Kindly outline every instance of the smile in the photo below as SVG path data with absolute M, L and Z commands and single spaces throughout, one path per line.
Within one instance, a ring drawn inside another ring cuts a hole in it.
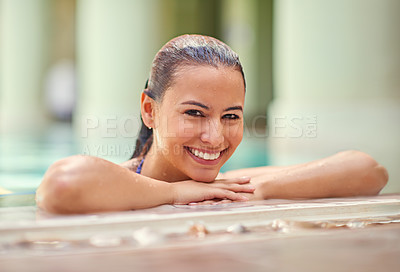
M 221 155 L 223 151 L 217 152 L 209 152 L 201 151 L 197 149 L 188 147 L 185 148 L 190 152 L 190 153 L 196 157 L 201 159 L 203 160 L 210 161 L 217 160 Z

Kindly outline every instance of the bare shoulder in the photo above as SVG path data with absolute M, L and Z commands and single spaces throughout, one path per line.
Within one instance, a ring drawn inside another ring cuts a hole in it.
M 141 161 L 137 158 L 133 158 L 133 159 L 127 161 L 120 164 L 120 166 L 127 169 L 135 172 L 140 162 Z

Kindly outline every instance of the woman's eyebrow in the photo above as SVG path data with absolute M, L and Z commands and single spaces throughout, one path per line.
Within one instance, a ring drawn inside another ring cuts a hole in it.
M 209 107 L 199 102 L 193 100 L 189 100 L 181 103 L 183 105 L 195 105 L 205 109 L 207 110 L 211 109 Z M 238 110 L 243 111 L 243 110 L 242 106 L 233 106 L 225 109 L 223 110 L 225 111 Z
M 225 111 L 238 110 L 243 111 L 243 110 L 242 106 L 231 106 L 233 107 L 229 107 L 224 110 Z
M 188 100 L 190 101 L 186 101 L 180 104 L 185 105 L 194 105 L 198 106 L 207 110 L 209 110 L 209 107 L 199 102 L 194 101 L 192 100 Z

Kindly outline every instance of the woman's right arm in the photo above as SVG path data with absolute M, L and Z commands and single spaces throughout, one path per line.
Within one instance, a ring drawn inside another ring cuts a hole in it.
M 123 167 L 108 161 L 95 157 L 78 155 L 66 158 L 56 162 L 48 169 L 36 194 L 36 200 L 38 207 L 53 213 L 84 213 L 108 211 L 116 211 L 149 208 L 164 204 L 184 204 L 212 199 L 247 200 L 237 192 L 253 192 L 254 188 L 248 185 L 249 179 L 245 180 L 236 179 L 235 184 L 221 183 L 214 183 L 210 184 L 192 181 L 169 183 L 149 178 L 135 173 Z

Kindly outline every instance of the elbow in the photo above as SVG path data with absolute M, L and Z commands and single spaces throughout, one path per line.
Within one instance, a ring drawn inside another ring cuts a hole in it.
M 389 179 L 389 176 L 387 171 L 386 168 L 381 165 L 377 163 L 376 164 L 376 165 L 371 168 L 366 177 L 366 182 L 370 188 L 371 189 L 370 194 L 371 195 L 377 195 L 386 185 Z
M 350 150 L 352 151 L 346 151 L 353 161 L 358 163 L 357 171 L 361 174 L 358 175 L 361 181 L 361 187 L 359 191 L 361 195 L 377 195 L 386 185 L 388 181 L 389 177 L 388 173 L 385 167 L 381 165 L 373 158 L 369 155 L 365 153 L 358 151 Z
M 63 214 L 74 213 L 75 208 L 79 203 L 79 187 L 76 185 L 80 182 L 76 179 L 79 177 L 79 170 L 76 163 L 77 156 L 73 156 L 58 161 L 51 165 L 45 174 L 36 194 L 36 200 L 37 206 L 49 212 Z

